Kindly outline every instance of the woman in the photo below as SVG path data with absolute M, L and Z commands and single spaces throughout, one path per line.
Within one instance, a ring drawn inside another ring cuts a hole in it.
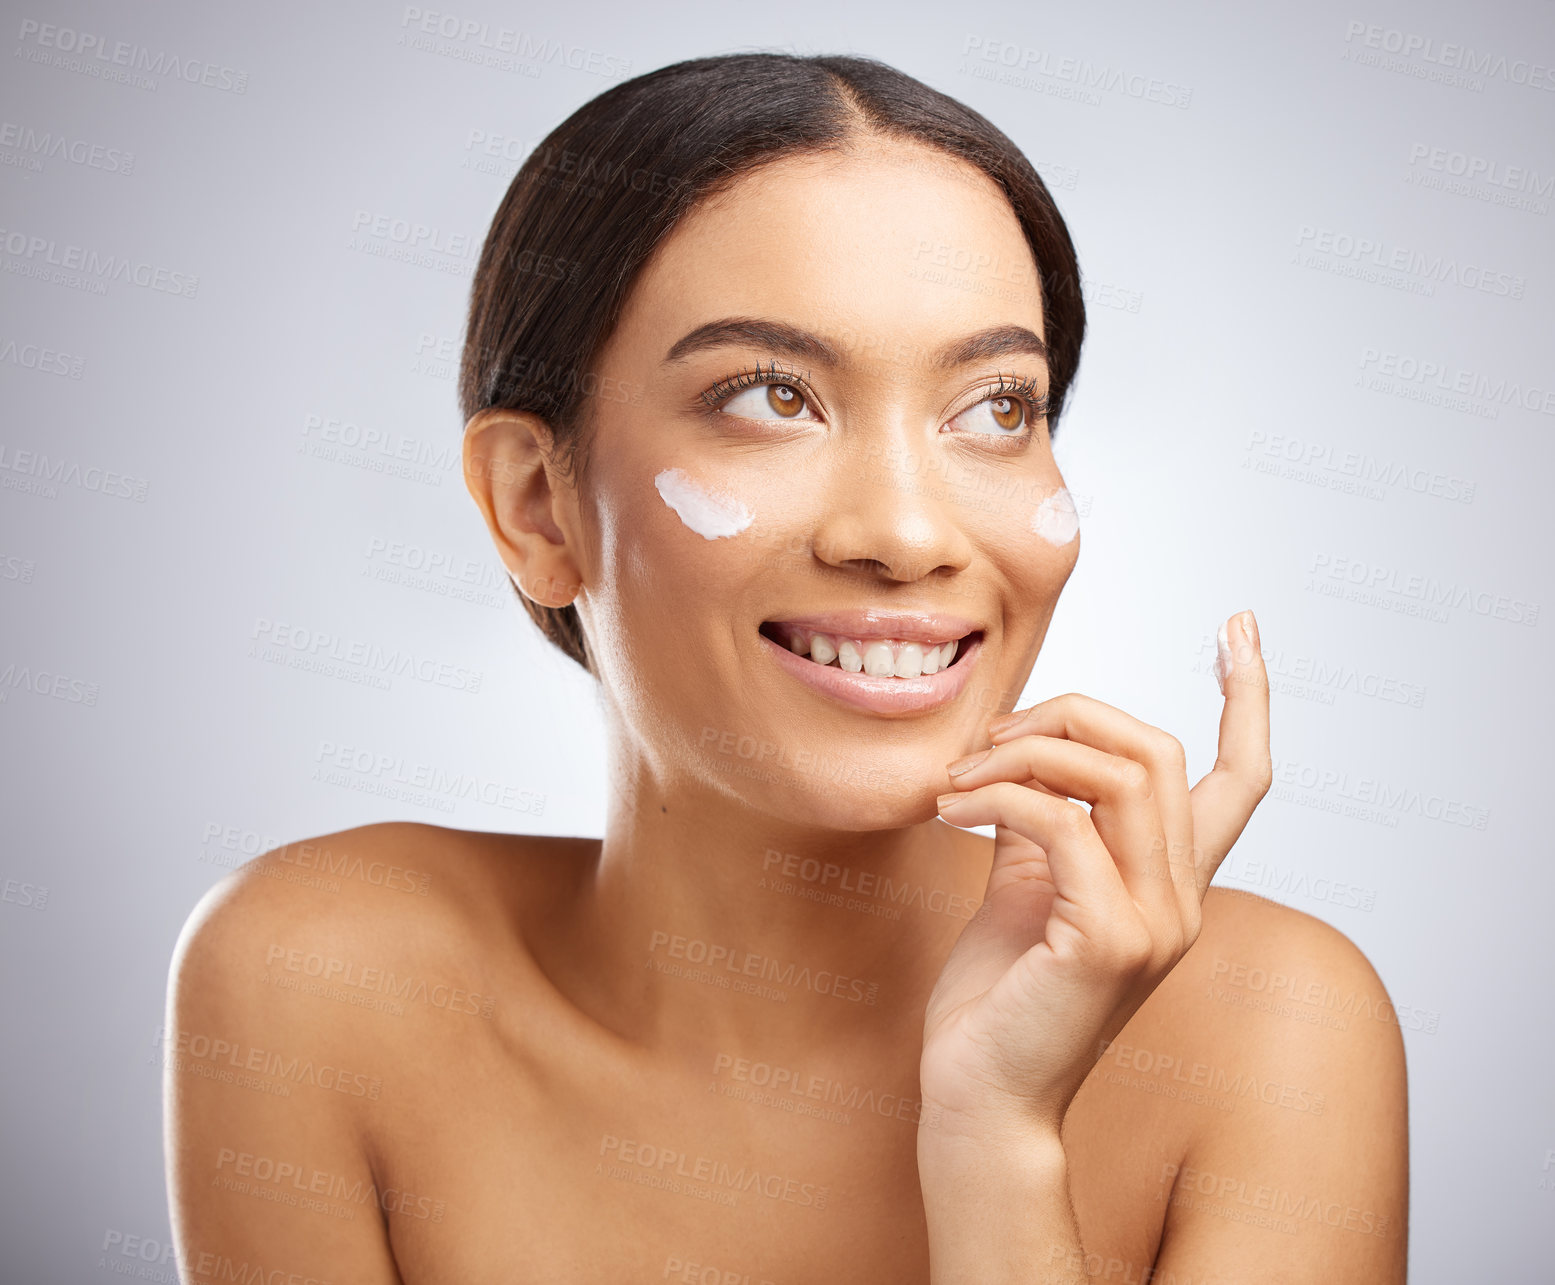
M 1403 1047 L 1377 975 L 1346 937 L 1307 915 L 1206 887 L 1270 783 L 1267 683 L 1251 612 L 1226 621 L 1216 668 L 1224 698 L 1216 768 L 1190 791 L 1179 741 L 1099 701 L 1067 693 L 1011 715 L 1078 554 L 1078 530 L 1050 445 L 1079 357 L 1085 314 L 1071 240 L 1043 184 L 1010 141 L 977 113 L 882 64 L 859 58 L 740 55 L 682 62 L 616 86 L 578 110 L 528 159 L 495 217 L 474 282 L 461 383 L 467 482 L 526 607 L 548 638 L 597 678 L 609 736 L 610 801 L 604 840 L 501 835 L 399 823 L 368 826 L 269 852 L 214 889 L 189 918 L 174 961 L 168 1025 L 184 1058 L 167 1076 L 169 1178 L 183 1269 L 193 1279 L 242 1279 L 249 1268 L 317 1281 L 1069 1282 L 1395 1281 L 1405 1274 L 1407 1143 Z M 329 896 L 285 876 L 292 866 L 340 873 Z

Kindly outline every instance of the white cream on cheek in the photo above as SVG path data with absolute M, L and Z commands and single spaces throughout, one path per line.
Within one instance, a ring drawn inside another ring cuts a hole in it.
M 712 493 L 698 485 L 683 469 L 671 468 L 660 471 L 654 478 L 655 485 L 664 501 L 689 529 L 709 540 L 736 535 L 750 525 L 753 515 L 745 505 L 730 496 Z
M 1066 488 L 1061 487 L 1055 493 L 1044 498 L 1037 508 L 1031 523 L 1032 530 L 1054 546 L 1061 547 L 1074 539 L 1079 529 L 1078 516 L 1073 498 Z

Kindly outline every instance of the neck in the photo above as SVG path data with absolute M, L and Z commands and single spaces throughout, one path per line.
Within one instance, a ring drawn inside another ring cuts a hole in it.
M 618 734 L 612 736 L 607 831 L 565 928 L 590 1010 L 620 1035 L 649 1047 L 677 1049 L 692 1057 L 855 1056 L 886 1041 L 921 1041 L 924 1006 L 945 958 L 984 894 L 992 857 L 992 842 L 937 818 L 887 829 L 840 829 L 835 819 L 848 787 L 839 787 L 826 799 L 799 787 L 763 808 L 703 780 L 666 773 Z M 825 810 L 833 823 L 818 825 L 813 815 Z

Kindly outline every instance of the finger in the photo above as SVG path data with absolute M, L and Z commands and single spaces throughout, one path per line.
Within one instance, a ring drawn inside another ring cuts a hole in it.
M 1206 888 L 1272 782 L 1268 677 L 1259 646 L 1258 628 L 1250 610 L 1233 616 L 1223 628 L 1225 644 L 1216 665 L 1224 696 L 1215 766 L 1190 791 L 1195 841 L 1199 857 L 1197 876 L 1200 891 Z
M 972 765 L 950 777 L 955 789 L 966 791 L 997 781 L 1027 782 L 1091 804 L 1090 821 L 1117 866 L 1128 893 L 1151 920 L 1174 929 L 1180 927 L 1178 900 L 1166 859 L 1166 839 L 1148 771 L 1140 762 L 1061 738 L 1027 734 L 986 750 Z
M 1014 721 L 993 720 L 999 730 L 990 736 L 996 746 L 1019 735 L 1034 734 L 1061 737 L 1143 763 L 1149 772 L 1167 843 L 1163 855 L 1186 918 L 1195 914 L 1199 895 L 1194 878 L 1192 814 L 1187 783 L 1185 750 L 1177 738 L 1110 705 L 1078 693 L 1068 693 L 1050 699 L 1008 717 Z
M 941 803 L 940 816 L 955 826 L 998 825 L 1040 846 L 1046 855 L 1049 878 L 1055 893 L 1055 914 L 1061 902 L 1065 921 L 1093 940 L 1106 941 L 1109 925 L 1126 925 L 1140 919 L 1116 865 L 1082 805 L 1006 781 L 994 781 Z M 997 915 L 996 894 L 1021 878 L 1013 855 L 996 842 L 993 867 L 990 873 L 987 900 Z

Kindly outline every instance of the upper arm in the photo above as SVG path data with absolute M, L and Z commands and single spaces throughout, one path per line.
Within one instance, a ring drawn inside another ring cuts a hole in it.
M 1343 934 L 1315 918 L 1257 899 L 1236 906 L 1222 899 L 1213 932 L 1206 902 L 1206 931 L 1183 961 L 1211 1036 L 1204 1059 L 1208 1092 L 1221 1099 L 1212 1120 L 1195 1133 L 1177 1170 L 1162 1175 L 1161 1196 L 1168 1204 L 1156 1270 L 1162 1279 L 1251 1279 L 1288 1285 L 1359 1281 L 1374 1285 L 1404 1281 L 1407 1256 L 1408 1150 L 1406 1066 L 1401 1032 L 1385 988 L 1363 953 Z
M 164 1068 L 165 1142 L 172 1224 L 185 1280 L 278 1279 L 399 1285 L 364 1136 L 365 1107 L 376 1095 L 378 1052 L 362 1019 L 345 1005 L 322 1003 L 276 982 L 294 980 L 269 971 L 273 949 L 307 922 L 311 940 L 328 933 L 332 907 L 314 892 L 272 877 L 274 857 L 261 857 L 225 879 L 205 896 L 187 921 L 175 949 L 169 981 Z

